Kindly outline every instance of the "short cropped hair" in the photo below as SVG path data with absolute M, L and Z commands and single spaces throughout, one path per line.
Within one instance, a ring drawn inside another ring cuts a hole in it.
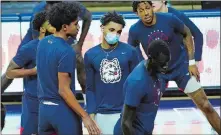
M 133 12 L 137 12 L 138 5 L 141 3 L 146 2 L 150 4 L 152 7 L 152 2 L 150 1 L 133 1 L 132 5 L 133 9 Z
M 123 16 L 118 14 L 117 12 L 113 11 L 114 12 L 109 12 L 104 15 L 103 16 L 100 21 L 103 26 L 107 25 L 108 23 L 112 21 L 113 22 L 120 24 L 121 24 L 124 28 L 126 24 L 124 19 Z
M 47 19 L 47 15 L 46 11 L 41 11 L 43 12 L 40 12 L 36 14 L 35 15 L 33 21 L 32 20 L 33 29 L 37 31 L 40 31 L 40 29 L 44 23 L 45 23 Z
M 147 49 L 147 54 L 149 59 L 150 58 L 157 59 L 161 53 L 167 56 L 170 56 L 170 50 L 168 45 L 167 42 L 166 42 L 162 40 L 156 40 L 152 41 L 149 45 Z

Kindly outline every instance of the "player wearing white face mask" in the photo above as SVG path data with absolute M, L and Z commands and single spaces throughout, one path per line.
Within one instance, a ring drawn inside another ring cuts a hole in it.
M 123 17 L 115 12 L 110 12 L 102 17 L 101 22 L 101 28 L 103 36 L 102 43 L 94 47 L 87 51 L 84 58 L 85 62 L 86 80 L 86 90 L 87 112 L 93 117 L 97 123 L 103 134 L 113 134 L 113 129 L 118 119 L 119 119 L 121 110 L 123 106 L 124 97 L 123 94 L 123 85 L 127 77 L 138 63 L 138 58 L 135 49 L 129 45 L 125 43 L 119 41 L 120 36 L 125 24 Z

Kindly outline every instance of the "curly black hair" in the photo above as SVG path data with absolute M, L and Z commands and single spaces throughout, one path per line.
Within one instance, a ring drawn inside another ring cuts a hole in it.
M 45 23 L 47 19 L 47 15 L 46 11 L 41 11 L 43 12 L 40 12 L 36 14 L 35 15 L 33 21 L 32 20 L 33 29 L 37 31 L 40 31 L 40 29 L 44 23 Z
M 69 2 L 62 2 L 54 4 L 47 12 L 49 22 L 55 29 L 56 27 L 56 31 L 60 31 L 62 27 L 64 24 L 68 25 L 72 22 L 77 20 L 80 10 L 80 4 L 77 2 L 67 1 Z
M 46 1 L 47 4 L 52 5 L 56 3 L 63 2 L 61 1 Z
M 157 59 L 161 53 L 165 55 L 166 56 L 170 56 L 170 50 L 167 42 L 166 42 L 162 40 L 153 40 L 149 45 L 147 49 L 147 54 L 149 59 L 150 58 Z
M 113 11 L 114 12 L 109 12 L 104 15 L 102 16 L 104 17 L 101 17 L 100 21 L 103 26 L 107 25 L 108 23 L 112 21 L 116 23 L 121 24 L 124 28 L 126 24 L 124 19 L 123 16 L 118 14 L 117 12 Z
M 138 5 L 141 3 L 146 2 L 150 4 L 152 7 L 152 2 L 150 1 L 133 1 L 132 5 L 133 9 L 133 12 L 137 12 Z

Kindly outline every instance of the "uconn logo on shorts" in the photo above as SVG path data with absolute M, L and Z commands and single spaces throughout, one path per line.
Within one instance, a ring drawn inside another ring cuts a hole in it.
M 101 79 L 104 83 L 108 84 L 106 83 L 115 83 L 120 82 L 122 74 L 118 59 L 116 58 L 112 59 L 114 60 L 103 59 L 101 62 L 100 67 L 100 73 Z

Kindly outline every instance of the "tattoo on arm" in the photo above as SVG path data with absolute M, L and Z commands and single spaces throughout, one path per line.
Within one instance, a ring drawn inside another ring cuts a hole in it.
M 195 59 L 194 58 L 194 54 L 195 50 L 194 52 L 195 45 L 194 47 L 192 35 L 190 29 L 186 26 L 184 26 L 184 40 L 183 41 L 188 53 L 189 60 Z
M 6 73 L 1 76 L 1 94 L 4 93 L 4 92 L 12 82 L 13 80 L 14 79 L 10 79 L 6 77 L 6 75 L 7 71 L 15 69 L 19 69 L 20 67 L 13 61 L 11 61 L 8 66 Z
M 86 86 L 85 82 L 86 84 L 86 76 L 84 68 L 84 61 L 81 53 L 81 49 L 79 49 L 79 45 L 77 44 L 78 45 L 74 45 L 71 47 L 75 50 L 76 54 L 76 62 L 77 66 L 76 64 L 77 72 L 77 78 L 80 85 L 82 89 L 82 92 L 85 93 Z
M 122 129 L 124 135 L 134 135 L 134 133 L 133 129 L 132 124 L 135 118 L 136 114 L 136 107 L 128 106 L 129 105 L 124 105 L 123 115 L 122 117 L 122 121 L 121 125 Z

